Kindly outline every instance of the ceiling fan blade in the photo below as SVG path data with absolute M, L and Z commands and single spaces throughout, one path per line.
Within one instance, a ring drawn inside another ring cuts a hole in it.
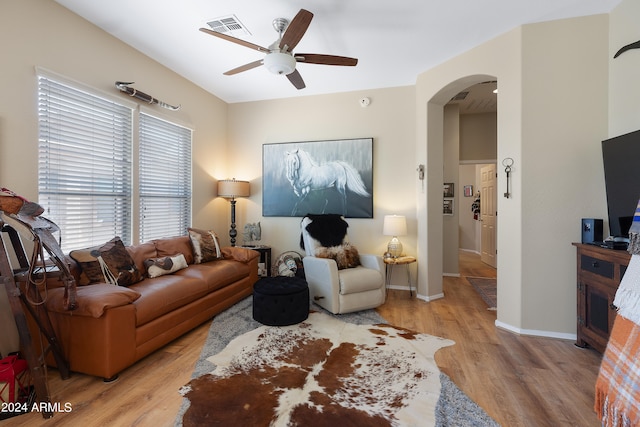
M 327 65 L 348 66 L 353 66 L 357 65 L 359 59 L 354 58 L 339 56 L 318 54 L 296 53 L 294 56 L 298 62 Z
M 283 35 L 279 45 L 280 49 L 285 49 L 286 45 L 286 51 L 291 52 L 300 41 L 309 26 L 314 15 L 307 10 L 301 9 L 292 20 L 285 31 L 284 35 Z
M 261 59 L 256 61 L 255 61 L 238 67 L 230 70 L 222 74 L 227 75 L 232 75 L 252 69 L 262 65 L 263 64 L 263 60 Z
M 221 33 L 205 28 L 200 28 L 199 30 L 210 35 L 244 46 L 261 52 L 268 53 L 271 51 L 267 48 L 263 47 L 246 41 Z
M 305 88 L 306 86 L 298 70 L 294 70 L 293 72 L 287 75 L 287 77 L 292 84 L 299 90 Z

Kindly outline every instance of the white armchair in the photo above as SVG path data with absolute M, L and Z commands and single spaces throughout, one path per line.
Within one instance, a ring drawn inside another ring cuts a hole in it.
M 349 241 L 345 229 L 349 226 L 340 215 L 306 215 L 301 222 L 301 243 L 306 255 L 303 260 L 305 274 L 311 297 L 314 302 L 332 313 L 340 314 L 374 308 L 384 303 L 386 294 L 384 264 L 380 256 L 365 254 L 359 254 L 360 265 L 355 267 L 339 269 L 336 259 L 316 257 L 326 248 L 342 247 Z M 315 221 L 319 221 L 313 226 L 309 226 Z M 318 223 L 322 223 L 322 227 L 318 227 Z

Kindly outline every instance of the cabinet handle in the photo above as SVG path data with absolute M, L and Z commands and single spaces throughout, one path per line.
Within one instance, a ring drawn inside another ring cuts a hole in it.
M 617 312 L 617 306 L 615 306 L 612 302 L 609 306 L 611 310 L 616 310 Z
M 597 268 L 599 267 L 599 263 L 597 261 L 593 261 L 595 262 L 592 262 L 592 267 Z

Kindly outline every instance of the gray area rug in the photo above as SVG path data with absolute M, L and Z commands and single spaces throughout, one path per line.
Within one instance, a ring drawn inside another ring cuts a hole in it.
M 210 372 L 216 367 L 206 359 L 223 350 L 233 338 L 250 331 L 263 325 L 252 319 L 252 297 L 250 296 L 216 316 L 211 325 L 208 336 L 199 358 L 195 366 L 192 379 Z M 472 427 L 499 426 L 479 406 L 465 395 L 445 374 L 441 373 L 440 377 L 442 386 L 441 394 L 436 409 L 436 427 Z M 338 318 L 342 321 L 357 324 L 365 324 L 388 323 L 374 310 L 367 310 L 355 313 L 340 315 L 334 315 L 313 304 L 312 310 L 320 311 Z M 185 398 L 176 418 L 175 426 L 182 426 L 182 418 L 188 407 L 189 401 Z

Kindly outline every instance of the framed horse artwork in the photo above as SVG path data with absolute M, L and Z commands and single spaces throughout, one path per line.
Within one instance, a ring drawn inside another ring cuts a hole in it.
M 340 214 L 348 218 L 373 218 L 373 138 L 263 144 L 263 216 L 276 216 L 301 217 L 309 213 L 316 214 L 329 213 Z

